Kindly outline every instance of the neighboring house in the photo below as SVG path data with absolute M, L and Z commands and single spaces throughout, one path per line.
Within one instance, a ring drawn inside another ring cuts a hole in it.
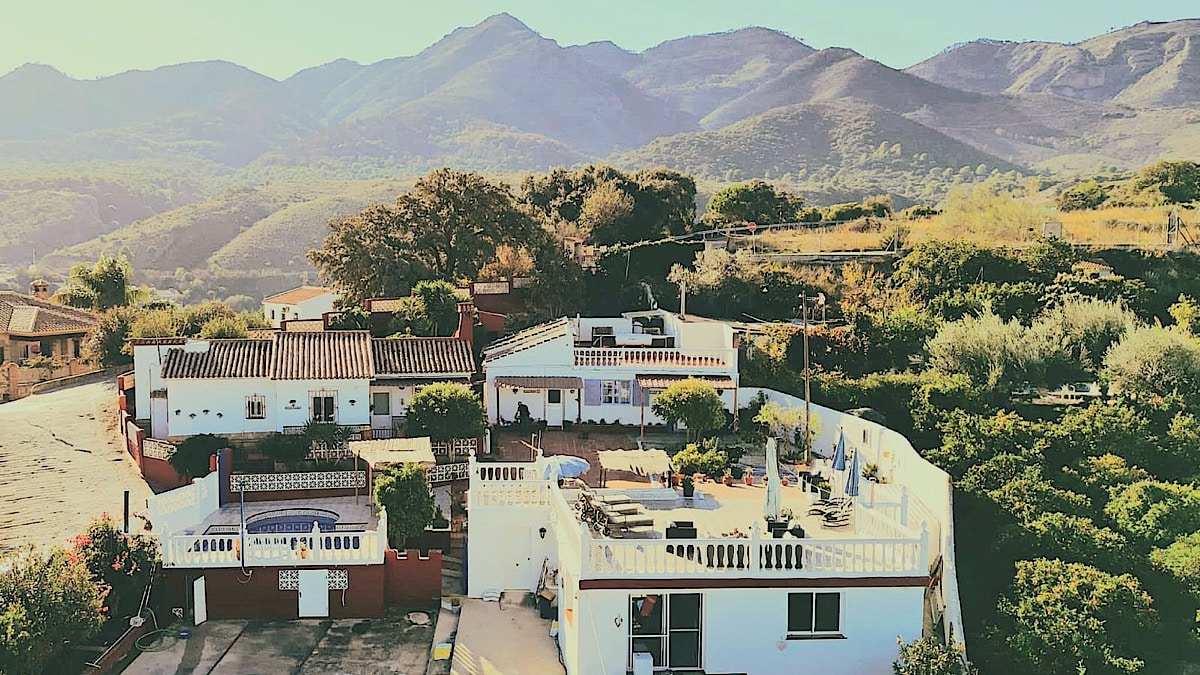
M 572 484 L 545 479 L 548 461 L 539 452 L 535 463 L 471 463 L 468 502 L 471 538 L 466 560 L 468 596 L 481 597 L 501 591 L 536 592 L 545 618 L 557 619 L 557 643 L 567 675 L 618 675 L 664 671 L 774 675 L 780 673 L 890 673 L 899 639 L 909 641 L 929 632 L 960 643 L 964 635 L 957 589 L 950 477 L 919 456 L 902 435 L 865 419 L 813 405 L 818 422 L 814 448 L 827 452 L 843 433 L 848 451 L 877 466 L 883 483 L 862 481 L 847 523 L 834 529 L 809 512 L 810 492 L 794 486 L 780 488 L 782 506 L 792 509 L 791 528 L 774 538 L 764 525 L 764 489 L 701 483 L 694 498 L 655 484 L 593 490 L 592 505 L 605 498 L 641 515 L 642 527 L 608 537 L 584 521 L 576 505 L 585 496 Z M 803 400 L 768 390 L 745 388 L 740 394 L 747 400 L 760 394 L 784 406 L 804 406 Z M 841 486 L 845 474 L 832 472 L 832 482 Z
M 664 422 L 651 411 L 653 396 L 672 383 L 692 376 L 707 380 L 718 390 L 727 410 L 737 410 L 738 356 L 735 331 L 721 322 L 697 321 L 657 309 L 608 318 L 564 318 L 520 331 L 488 346 L 482 354 L 486 377 L 485 398 L 489 423 L 514 420 L 518 404 L 525 403 L 533 416 L 557 427 L 566 422 L 602 421 L 626 424 L 652 424 Z
M 88 334 L 97 325 L 97 318 L 89 312 L 61 305 L 49 300 L 49 284 L 41 279 L 31 283 L 31 296 L 9 291 L 0 291 L 0 363 L 32 358 L 39 355 L 58 357 L 64 360 L 83 357 L 83 344 Z
M 263 303 L 264 316 L 272 327 L 279 328 L 284 321 L 308 319 L 321 319 L 325 313 L 333 311 L 338 296 L 331 288 L 305 285 L 264 298 Z
M 234 437 L 262 435 L 272 432 L 297 432 L 310 421 L 333 423 L 362 432 L 377 424 L 381 435 L 392 435 L 396 418 L 402 418 L 414 386 L 440 380 L 469 380 L 474 370 L 469 342 L 448 338 L 372 338 L 367 331 L 280 332 L 265 339 L 214 339 L 160 338 L 132 340 L 138 417 L 148 419 L 151 438 L 173 440 L 204 433 Z

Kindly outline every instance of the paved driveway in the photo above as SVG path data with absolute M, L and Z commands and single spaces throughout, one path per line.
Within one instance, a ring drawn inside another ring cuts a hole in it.
M 306 620 L 269 622 L 214 620 L 192 628 L 192 635 L 187 639 L 168 638 L 169 646 L 163 651 L 142 653 L 123 672 L 129 675 L 308 675 L 344 674 L 349 675 L 421 675 L 425 673 L 433 635 L 433 625 L 413 625 L 404 618 L 405 612 L 399 611 L 380 619 Z
M 90 519 L 106 511 L 119 521 L 122 513 L 123 490 L 131 490 L 131 510 L 144 510 L 146 498 L 153 494 L 124 448 L 116 420 L 116 387 L 111 381 L 72 387 L 32 396 L 0 405 L 0 552 L 28 544 L 60 544 L 82 530 Z M 131 527 L 140 528 L 141 520 L 131 519 Z

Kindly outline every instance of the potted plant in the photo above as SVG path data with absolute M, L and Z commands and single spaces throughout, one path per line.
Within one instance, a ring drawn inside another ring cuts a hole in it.
M 753 473 L 749 470 L 745 470 L 743 474 L 743 481 L 746 486 L 752 486 L 754 483 L 754 477 Z
M 684 498 L 693 498 L 695 489 L 694 486 L 694 479 L 690 476 L 683 476 L 681 480 L 681 485 Z
M 744 476 L 748 473 L 743 466 L 736 464 L 728 468 L 732 479 L 735 483 L 743 480 Z
M 724 471 L 722 475 L 722 483 L 726 486 L 732 486 L 734 481 L 732 474 L 731 468 L 727 467 Z
M 875 482 L 879 482 L 879 477 L 878 473 L 879 469 L 877 464 L 873 463 L 866 463 L 862 470 L 862 477 L 868 481 Z

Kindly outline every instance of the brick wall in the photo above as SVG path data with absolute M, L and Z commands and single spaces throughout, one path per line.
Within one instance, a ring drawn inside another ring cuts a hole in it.
M 385 598 L 388 606 L 419 606 L 437 602 L 441 595 L 442 581 L 442 555 L 440 551 L 432 550 L 423 558 L 417 550 L 411 549 L 401 552 L 389 548 L 385 553 Z
M 170 588 L 170 607 L 185 607 L 188 590 L 194 579 L 202 575 L 205 579 L 208 616 L 213 619 L 289 620 L 298 618 L 298 596 L 295 590 L 278 590 L 279 570 L 292 568 L 270 567 L 251 567 L 249 579 L 239 568 L 168 570 L 167 583 Z M 360 618 L 381 616 L 384 609 L 385 585 L 385 565 L 359 565 L 333 569 L 346 569 L 348 573 L 348 588 L 344 591 L 330 589 L 329 594 L 329 618 Z

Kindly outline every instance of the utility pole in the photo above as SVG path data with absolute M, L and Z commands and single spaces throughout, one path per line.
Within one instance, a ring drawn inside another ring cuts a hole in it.
M 803 349 L 804 381 L 805 416 L 804 429 L 805 466 L 811 466 L 811 444 L 810 383 L 808 319 L 807 300 L 807 291 L 801 295 L 802 301 Z

